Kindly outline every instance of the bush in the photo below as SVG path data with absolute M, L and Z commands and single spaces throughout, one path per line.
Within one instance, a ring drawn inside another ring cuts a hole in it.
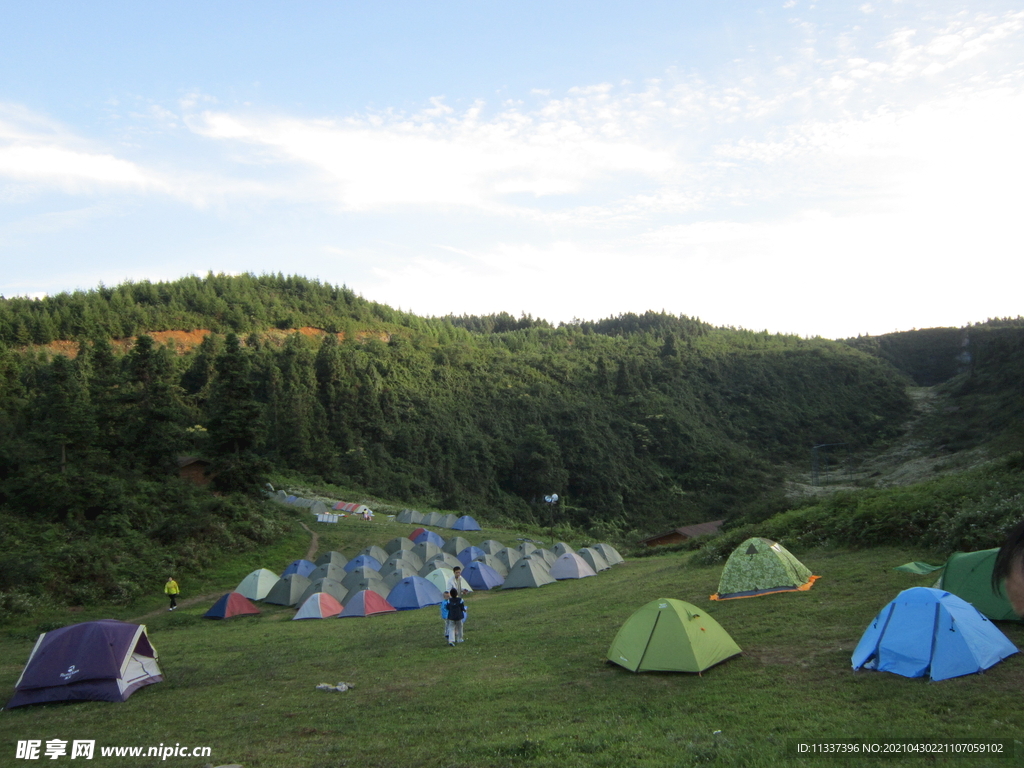
M 859 548 L 889 545 L 919 545 L 946 552 L 976 550 L 1000 546 L 1010 528 L 1024 517 L 1024 476 L 1014 459 L 999 464 L 902 488 L 842 492 L 813 504 L 784 512 L 761 522 L 732 529 L 707 542 L 693 560 L 696 564 L 711 565 L 722 562 L 746 537 L 759 536 L 778 541 L 791 550 L 828 546 Z
M 941 518 L 929 530 L 926 539 L 933 547 L 945 551 L 972 551 L 1000 546 L 1011 528 L 1024 517 L 1024 493 L 1018 493 L 1004 498 L 999 490 L 994 490 L 981 499 L 968 501 L 955 513 Z
M 13 589 L 5 592 L 0 592 L 0 623 L 5 623 L 11 620 L 17 615 L 24 615 L 32 613 L 43 604 L 42 598 L 21 589 Z

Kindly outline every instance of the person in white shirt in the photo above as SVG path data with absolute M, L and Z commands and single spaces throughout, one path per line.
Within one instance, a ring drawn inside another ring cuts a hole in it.
M 450 593 L 451 589 L 456 589 L 458 594 L 461 596 L 468 593 L 467 585 L 462 576 L 462 570 L 460 566 L 455 566 L 453 569 L 453 575 L 448 580 L 445 590 L 446 593 Z

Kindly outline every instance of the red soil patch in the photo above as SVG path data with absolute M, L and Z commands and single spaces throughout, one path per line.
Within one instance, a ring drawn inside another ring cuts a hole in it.
M 149 334 L 158 342 L 166 345 L 169 341 L 173 340 L 177 346 L 190 349 L 201 344 L 205 337 L 213 332 L 204 329 L 189 331 L 167 331 L 153 332 Z
M 174 330 L 168 331 L 156 331 L 148 333 L 158 344 L 166 345 L 172 342 L 180 355 L 200 345 L 206 336 L 214 332 L 204 329 L 187 331 Z M 269 329 L 261 334 L 262 338 L 272 343 L 282 344 L 290 334 L 299 333 L 307 337 L 321 337 L 327 335 L 327 331 L 309 326 L 296 329 Z M 56 340 L 42 347 L 53 353 L 60 354 L 73 359 L 77 356 L 79 346 L 78 342 L 66 340 Z M 364 331 L 356 334 L 356 339 L 362 343 L 373 338 L 385 342 L 391 341 L 391 334 L 383 331 Z M 125 353 L 134 346 L 136 336 L 122 339 L 111 339 L 111 345 L 117 352 Z M 338 340 L 345 340 L 345 333 L 336 333 Z

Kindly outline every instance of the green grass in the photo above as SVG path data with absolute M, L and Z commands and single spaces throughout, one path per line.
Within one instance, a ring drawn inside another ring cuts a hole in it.
M 433 608 L 367 618 L 292 622 L 292 610 L 267 606 L 260 617 L 220 621 L 200 619 L 208 604 L 162 614 L 147 622 L 167 681 L 140 690 L 124 704 L 82 703 L 27 707 L 0 713 L 0 764 L 12 764 L 17 739 L 97 739 L 97 746 L 175 744 L 212 747 L 212 758 L 139 759 L 133 766 L 240 763 L 247 768 L 556 766 L 835 766 L 865 762 L 788 756 L 787 742 L 841 738 L 1012 739 L 1024 733 L 1024 658 L 1013 656 L 985 673 L 936 683 L 850 669 L 851 651 L 875 613 L 904 587 L 930 585 L 932 578 L 894 572 L 893 566 L 923 557 L 919 550 L 881 548 L 857 551 L 814 550 L 800 557 L 821 578 L 811 591 L 711 603 L 722 566 L 698 567 L 679 554 L 632 560 L 592 578 L 534 589 L 471 594 L 465 644 L 453 649 L 443 643 L 441 620 Z M 618 628 L 638 606 L 658 597 L 677 597 L 704 608 L 726 628 L 745 652 L 703 674 L 634 674 L 605 662 L 605 654 Z M 348 555 L 414 528 L 379 520 L 314 526 L 321 538 L 320 550 L 339 549 Z M 32 645 L 24 632 L 0 637 L 0 696 L 9 696 Z M 884 765 L 1023 765 L 1024 760 L 883 759 Z M 269 562 L 259 563 L 278 571 L 306 549 L 298 535 Z M 356 688 L 343 694 L 316 691 L 317 683 L 353 682 Z M 514 533 L 491 530 L 465 537 L 474 542 L 491 537 L 514 544 Z M 1024 643 L 1024 626 L 1000 625 L 1016 644 Z M 240 578 L 251 563 L 238 563 L 230 576 Z

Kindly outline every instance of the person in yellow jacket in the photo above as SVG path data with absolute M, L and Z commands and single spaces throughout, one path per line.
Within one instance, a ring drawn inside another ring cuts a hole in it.
M 164 590 L 165 594 L 169 596 L 170 602 L 170 606 L 167 610 L 172 611 L 176 609 L 176 598 L 180 591 L 179 586 L 173 576 L 170 576 L 165 584 Z

